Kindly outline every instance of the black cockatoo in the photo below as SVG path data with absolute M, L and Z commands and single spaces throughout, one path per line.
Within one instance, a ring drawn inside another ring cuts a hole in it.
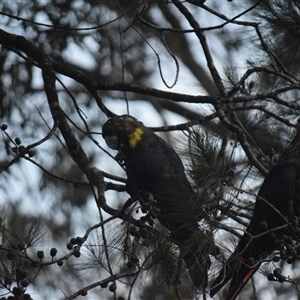
M 292 230 L 288 231 L 289 228 L 276 230 L 276 228 L 286 225 L 299 215 L 300 189 L 300 136 L 298 132 L 285 154 L 281 157 L 279 161 L 267 175 L 261 187 L 257 197 L 250 223 L 235 250 L 218 276 L 211 286 L 211 297 L 215 295 L 231 278 L 232 280 L 225 300 L 234 300 L 248 281 L 258 269 L 262 261 L 275 250 L 276 246 L 275 240 L 281 237 L 283 233 L 288 232 L 293 236 Z M 274 230 L 272 234 L 269 230 Z
M 119 151 L 117 158 L 123 161 L 127 175 L 126 189 L 132 198 L 138 197 L 138 192 L 150 192 L 155 200 L 160 211 L 158 218 L 161 224 L 167 228 L 171 234 L 171 239 L 179 248 L 184 261 L 189 271 L 193 284 L 197 287 L 203 286 L 207 276 L 207 271 L 210 266 L 209 252 L 212 252 L 213 247 L 208 241 L 211 237 L 199 229 L 197 220 L 199 209 L 195 209 L 195 194 L 186 176 L 182 162 L 171 146 L 158 136 L 151 129 L 146 127 L 136 119 L 130 115 L 114 116 L 103 125 L 102 135 L 109 147 Z

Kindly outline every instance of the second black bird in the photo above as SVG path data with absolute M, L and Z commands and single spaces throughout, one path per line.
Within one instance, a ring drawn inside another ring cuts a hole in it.
M 277 243 L 281 236 L 286 233 L 292 237 L 297 239 L 297 234 L 289 225 L 295 217 L 299 217 L 300 191 L 300 133 L 298 129 L 297 134 L 289 147 L 278 163 L 267 175 L 261 187 L 257 197 L 250 223 L 235 250 L 212 285 L 210 295 L 214 296 L 230 279 L 231 281 L 225 300 L 234 300 L 249 280 L 258 269 L 262 261 L 276 249 Z

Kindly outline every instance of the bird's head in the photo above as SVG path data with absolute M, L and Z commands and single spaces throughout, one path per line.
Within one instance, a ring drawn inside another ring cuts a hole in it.
M 141 140 L 147 129 L 144 125 L 135 118 L 129 115 L 122 115 L 120 116 L 116 116 L 108 120 L 103 126 L 102 135 L 105 140 L 107 145 L 112 149 L 117 150 L 126 156 L 130 153 L 130 151 L 134 149 Z

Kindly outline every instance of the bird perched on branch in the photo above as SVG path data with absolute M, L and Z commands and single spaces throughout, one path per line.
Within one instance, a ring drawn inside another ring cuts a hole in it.
M 209 256 L 210 248 L 208 241 L 211 237 L 199 229 L 197 219 L 199 210 L 195 209 L 195 194 L 185 174 L 182 162 L 171 146 L 158 136 L 151 129 L 146 127 L 136 119 L 130 115 L 114 116 L 103 125 L 102 135 L 109 147 L 119 151 L 117 157 L 119 160 L 123 161 L 127 175 L 126 189 L 132 198 L 137 198 L 140 192 L 150 192 L 157 202 L 157 206 L 159 210 L 158 219 L 162 225 L 170 231 L 171 240 L 178 245 L 182 257 L 189 271 L 193 284 L 197 287 L 202 286 L 207 279 L 207 271 L 211 264 Z
M 300 191 L 300 132 L 298 127 L 297 133 L 292 142 L 285 153 L 267 175 L 261 187 L 257 197 L 250 223 L 235 250 L 211 286 L 211 297 L 215 295 L 230 279 L 232 279 L 225 300 L 234 300 L 252 276 L 259 268 L 262 261 L 276 249 L 279 239 L 286 233 L 293 238 L 300 239 L 291 225 L 299 217 Z

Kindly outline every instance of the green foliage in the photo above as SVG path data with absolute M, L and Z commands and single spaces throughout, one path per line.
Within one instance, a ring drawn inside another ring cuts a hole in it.
M 198 184 L 202 186 L 205 181 L 209 180 L 209 177 L 216 173 L 220 168 L 222 162 L 218 158 L 220 150 L 220 141 L 215 136 L 211 134 L 206 131 L 200 129 L 196 130 L 194 129 L 190 134 L 189 142 L 191 163 L 190 167 L 193 178 Z
M 229 163 L 226 158 L 225 153 L 221 153 L 221 140 L 211 133 L 203 130 L 199 128 L 200 129 L 194 129 L 190 132 L 189 141 L 189 156 L 190 162 L 189 169 L 189 173 L 194 183 L 195 188 L 199 190 L 199 196 L 202 202 L 208 206 L 219 203 L 224 197 L 225 187 L 230 179 L 234 177 L 233 171 L 229 174 L 230 168 Z

